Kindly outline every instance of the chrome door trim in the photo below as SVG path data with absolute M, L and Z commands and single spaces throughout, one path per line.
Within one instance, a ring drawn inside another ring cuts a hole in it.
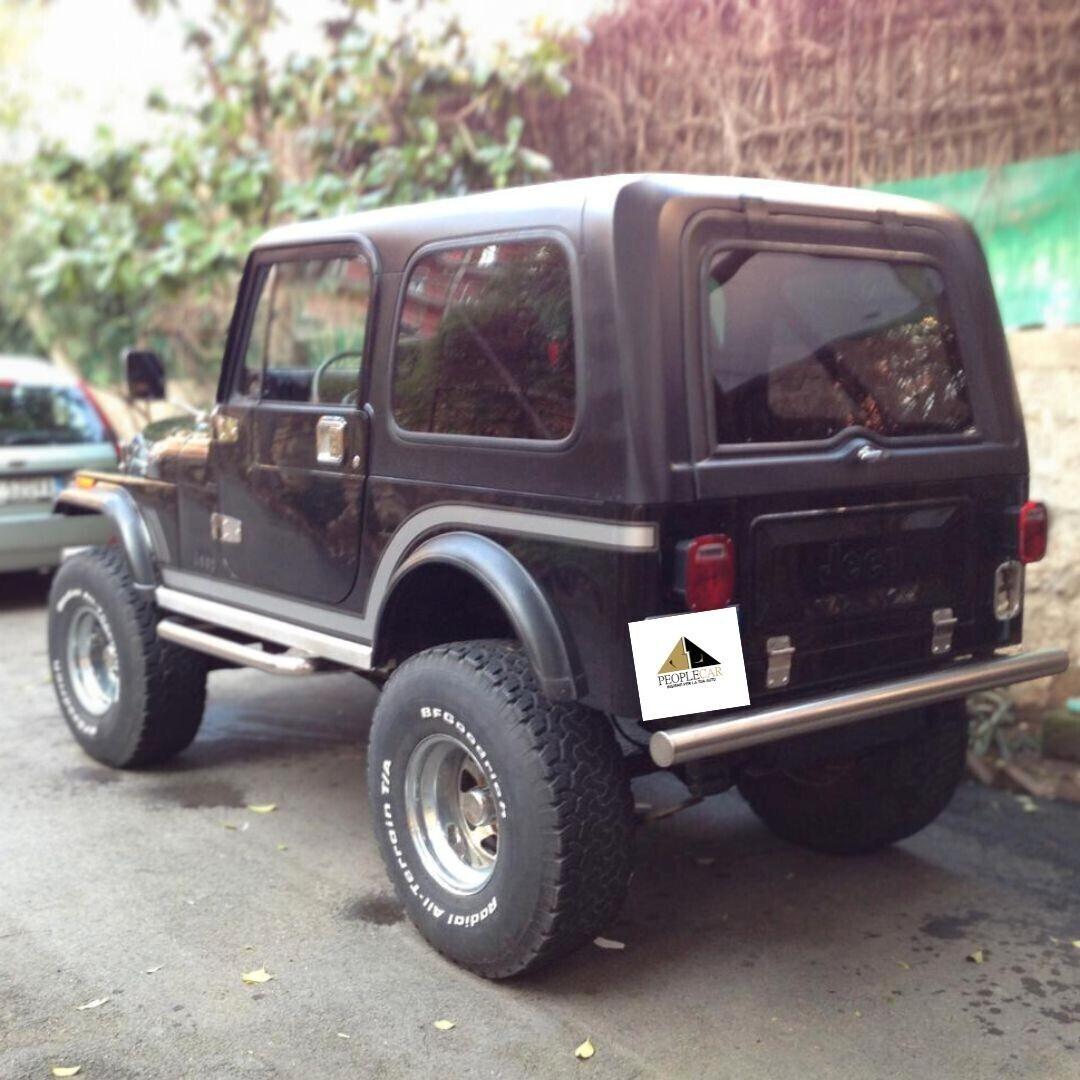
M 963 697 L 977 691 L 1058 674 L 1068 668 L 1068 654 L 1062 649 L 1046 649 L 982 661 L 955 663 L 931 672 L 793 703 L 763 708 L 730 716 L 720 713 L 685 727 L 653 733 L 648 747 L 655 764 L 665 768 L 686 762 L 862 720 Z

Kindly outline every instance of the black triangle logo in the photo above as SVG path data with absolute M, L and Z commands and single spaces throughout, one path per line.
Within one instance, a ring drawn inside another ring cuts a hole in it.
M 691 669 L 712 666 L 717 666 L 718 662 L 713 657 L 698 646 L 689 639 L 684 637 L 684 642 Z

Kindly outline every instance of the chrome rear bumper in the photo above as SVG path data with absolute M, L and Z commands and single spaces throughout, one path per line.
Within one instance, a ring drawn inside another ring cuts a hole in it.
M 716 714 L 701 722 L 671 730 L 654 732 L 649 743 L 651 758 L 661 768 L 832 727 L 962 697 L 974 692 L 1062 673 L 1069 665 L 1068 653 L 1059 649 L 1046 649 L 1030 653 L 996 658 L 991 660 L 959 663 L 927 673 L 807 700 L 752 710 L 735 716 Z

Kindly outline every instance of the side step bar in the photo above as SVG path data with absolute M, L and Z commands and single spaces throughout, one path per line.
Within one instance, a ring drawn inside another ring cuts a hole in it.
M 827 696 L 755 710 L 728 718 L 718 713 L 699 723 L 653 734 L 648 745 L 654 763 L 663 768 L 802 734 L 962 697 L 975 692 L 1062 673 L 1068 666 L 1068 654 L 1062 649 L 1048 649 L 983 661 L 959 663 L 928 673 Z
M 317 670 L 315 660 L 309 656 L 268 653 L 254 646 L 236 642 L 184 624 L 172 619 L 164 619 L 158 623 L 157 632 L 160 638 L 212 656 L 244 666 L 279 675 L 301 676 L 312 674 Z

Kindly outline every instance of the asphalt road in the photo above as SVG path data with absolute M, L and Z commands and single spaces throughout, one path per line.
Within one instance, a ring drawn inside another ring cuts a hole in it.
M 203 730 L 194 746 L 169 767 L 138 773 L 111 772 L 86 758 L 67 734 L 48 683 L 44 641 L 44 586 L 35 578 L 5 578 L 0 590 L 0 1078 L 48 1077 L 54 1065 L 80 1065 L 87 1080 L 135 1077 L 624 1077 L 843 1078 L 1080 1077 L 1080 947 L 1080 824 L 1080 807 L 1039 803 L 1032 814 L 1010 796 L 966 785 L 941 821 L 891 852 L 852 860 L 811 855 L 772 838 L 733 794 L 640 829 L 630 901 L 608 936 L 626 944 L 622 952 L 590 947 L 554 970 L 511 984 L 490 984 L 456 969 L 425 946 L 403 917 L 384 876 L 369 826 L 363 775 L 365 737 L 376 691 L 349 674 L 286 682 L 252 672 L 215 673 Z M 670 778 L 652 778 L 636 788 L 637 799 L 660 807 L 681 797 Z M 263 967 L 275 977 L 261 986 L 244 985 L 240 973 Z M 597 1049 L 591 1061 L 576 1061 L 573 1049 L 589 1036 Z M 278 810 L 258 815 L 245 807 L 274 802 Z M 432 1023 L 445 1017 L 457 1026 L 442 1033 Z

